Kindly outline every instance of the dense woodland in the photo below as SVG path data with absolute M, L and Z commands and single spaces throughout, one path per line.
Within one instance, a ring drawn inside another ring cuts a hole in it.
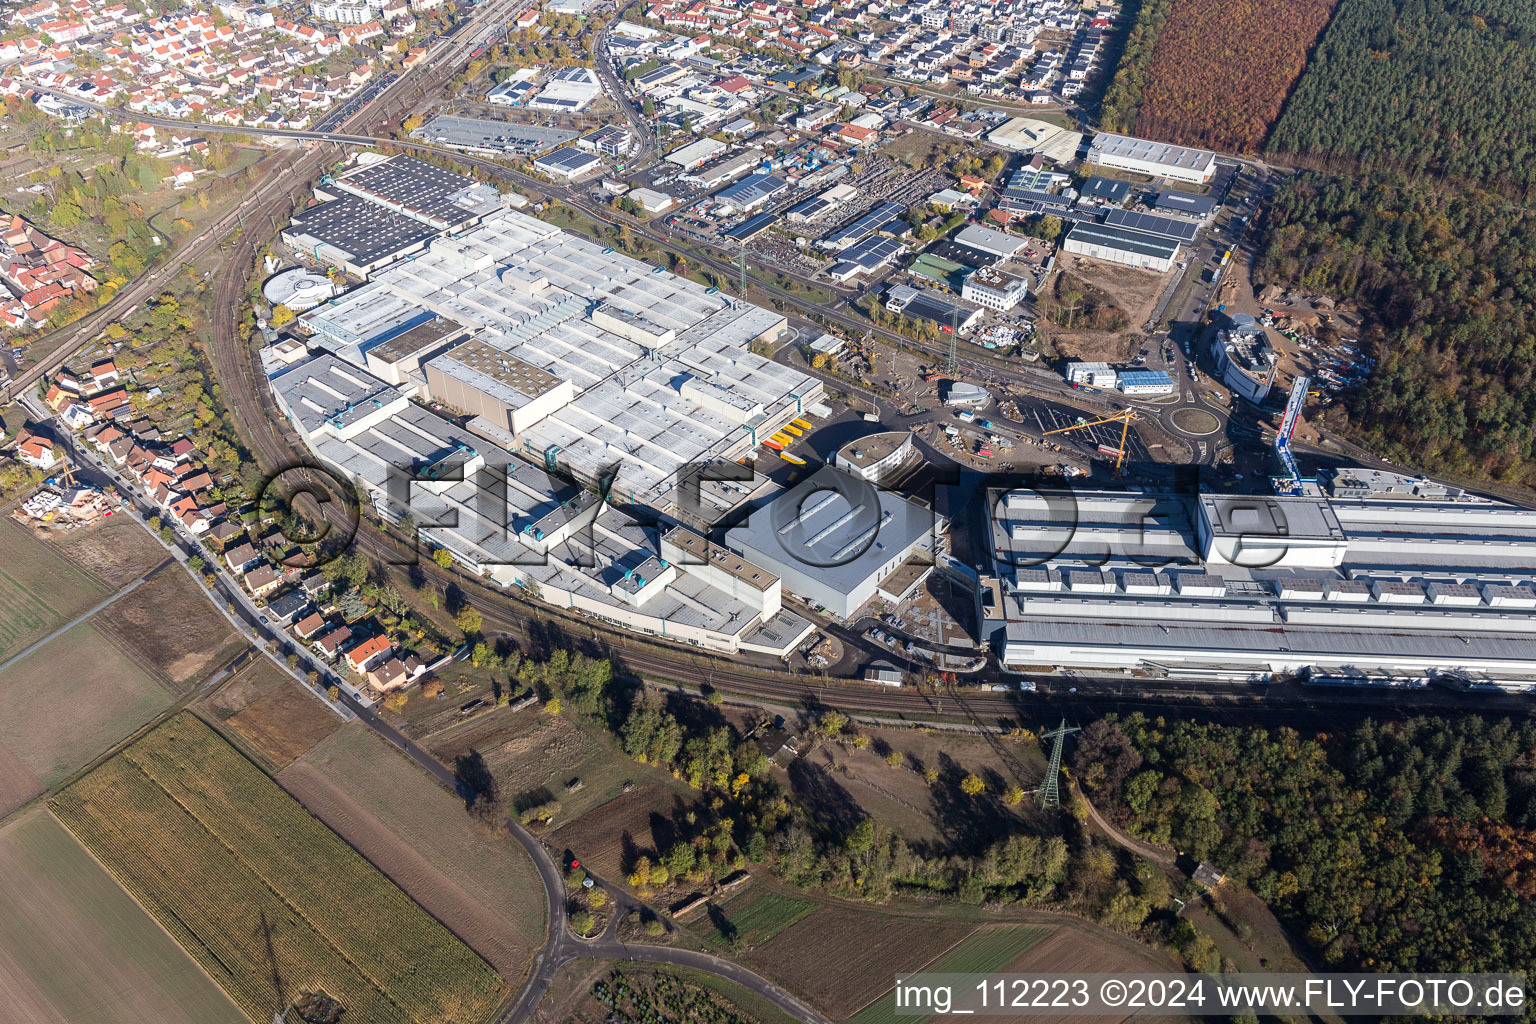
M 1100 127 L 1106 131 L 1128 133 L 1134 128 L 1158 37 L 1168 19 L 1173 0 L 1129 0 L 1122 8 L 1122 16 L 1131 22 L 1115 73 L 1106 88 L 1100 111 Z
M 1529 0 L 1343 0 L 1272 135 L 1268 149 L 1279 159 L 1327 169 L 1384 168 L 1463 179 L 1528 199 L 1536 184 L 1536 6 Z
M 1261 149 L 1294 84 L 1302 73 L 1309 51 L 1328 22 L 1336 0 L 1145 0 L 1127 14 L 1135 18 L 1101 107 L 1101 125 L 1105 130 L 1239 153 Z
M 1258 151 L 1279 115 L 1291 88 L 1301 74 L 1309 51 L 1330 19 L 1335 0 L 1175 0 L 1156 38 L 1135 115 L 1133 135 L 1238 153 Z
M 1350 429 L 1365 442 L 1393 457 L 1409 458 L 1416 467 L 1524 485 L 1536 484 L 1536 386 L 1536 215 L 1499 196 L 1481 191 L 1452 191 L 1427 180 L 1382 174 L 1354 178 L 1305 172 L 1288 181 L 1271 203 L 1268 239 L 1255 273 L 1259 282 L 1299 283 L 1304 288 L 1361 301 L 1375 315 L 1373 350 L 1380 362 L 1366 386 L 1323 416 L 1324 425 L 1336 430 Z
M 1076 755 L 1077 773 L 1096 802 L 1133 833 L 1211 861 L 1273 905 L 1329 964 L 1381 971 L 1529 971 L 1536 967 L 1536 876 L 1536 724 L 1474 718 L 1363 724 L 1351 731 L 1307 738 L 1291 731 L 1155 720 L 1138 715 L 1096 722 L 1083 733 Z

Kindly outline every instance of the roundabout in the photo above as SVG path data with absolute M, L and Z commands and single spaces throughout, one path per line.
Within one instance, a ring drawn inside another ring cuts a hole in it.
M 1208 410 L 1197 407 L 1184 407 L 1173 412 L 1170 417 L 1173 427 L 1190 436 L 1204 436 L 1217 432 L 1221 426 L 1221 420 Z

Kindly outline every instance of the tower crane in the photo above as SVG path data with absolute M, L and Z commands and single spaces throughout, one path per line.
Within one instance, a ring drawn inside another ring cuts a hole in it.
M 1117 422 L 1122 424 L 1122 431 L 1118 448 L 1112 448 L 1102 444 L 1098 445 L 1098 450 L 1103 454 L 1115 457 L 1114 465 L 1117 473 L 1121 471 L 1127 454 L 1126 447 L 1130 425 L 1140 418 L 1135 409 L 1129 407 L 1118 413 L 1089 421 L 1080 419 L 1078 423 L 1069 426 L 1046 431 L 1042 437 Z

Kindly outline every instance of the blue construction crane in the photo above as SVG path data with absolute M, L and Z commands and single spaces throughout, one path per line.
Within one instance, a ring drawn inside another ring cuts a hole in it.
M 1274 440 L 1275 449 L 1284 469 L 1284 474 L 1272 478 L 1271 482 L 1276 494 L 1284 496 L 1293 496 L 1302 494 L 1302 480 L 1291 449 L 1291 442 L 1310 384 L 1310 377 L 1299 376 L 1294 379 L 1279 429 Z

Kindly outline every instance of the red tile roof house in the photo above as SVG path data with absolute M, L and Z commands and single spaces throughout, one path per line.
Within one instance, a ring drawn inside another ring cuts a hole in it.
M 141 481 L 147 490 L 159 487 L 169 488 L 177 482 L 175 476 L 164 469 L 157 466 L 152 466 L 141 475 Z
M 116 388 L 89 396 L 86 400 L 92 411 L 98 415 L 114 415 L 120 412 L 126 412 L 130 406 L 130 401 L 128 393 L 125 388 Z
M 346 652 L 345 659 L 349 667 L 358 674 L 365 674 L 390 657 L 393 652 L 392 644 L 387 636 L 377 635 L 365 640 Z
M 113 360 L 108 359 L 93 364 L 90 368 L 90 373 L 97 388 L 102 389 L 111 387 L 119 383 L 119 372 Z
M 205 511 L 199 507 L 195 498 L 190 495 L 186 495 L 173 502 L 169 507 L 171 514 L 177 518 L 184 528 L 194 534 L 200 534 L 207 531 L 210 525 Z
M 203 470 L 199 470 L 181 477 L 177 484 L 183 489 L 191 493 L 195 494 L 208 489 L 214 485 L 210 474 Z
M 99 449 L 105 449 L 114 442 L 126 438 L 125 432 L 111 424 L 102 424 L 85 432 L 86 438 Z
M 48 470 L 57 464 L 51 441 L 23 430 L 17 437 L 17 459 L 25 464 Z

